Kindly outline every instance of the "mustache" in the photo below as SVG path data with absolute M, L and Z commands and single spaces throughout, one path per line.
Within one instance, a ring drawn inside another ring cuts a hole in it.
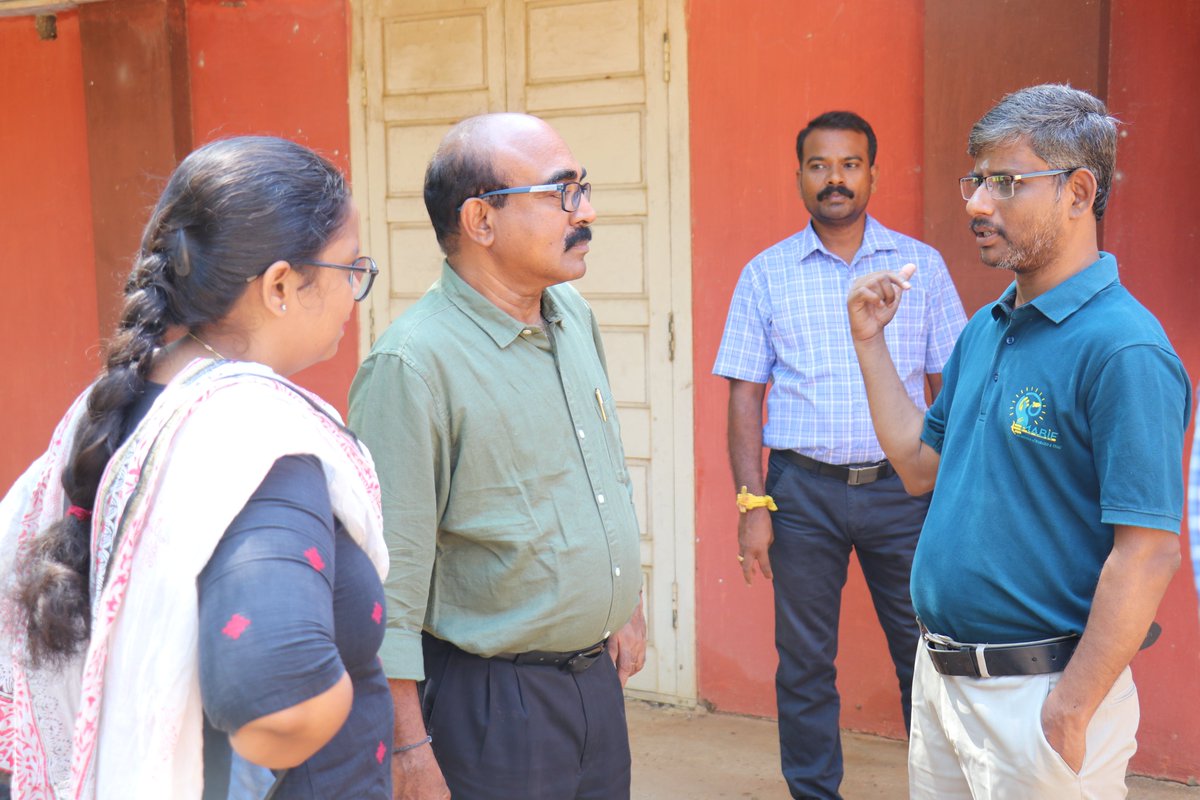
M 844 196 L 849 199 L 854 199 L 855 195 L 853 191 L 842 185 L 830 185 L 821 190 L 818 194 L 816 198 L 818 202 L 824 201 L 836 193 Z
M 577 227 L 566 237 L 564 244 L 564 251 L 568 251 L 579 244 L 589 242 L 592 238 L 592 232 L 590 227 Z
M 995 233 L 1003 238 L 1007 238 L 1002 228 L 992 225 L 984 218 L 976 217 L 970 221 L 969 226 L 972 233 L 977 235 L 981 233 Z

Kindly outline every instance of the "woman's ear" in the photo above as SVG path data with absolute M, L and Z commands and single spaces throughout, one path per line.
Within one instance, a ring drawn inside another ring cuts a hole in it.
M 301 277 L 291 266 L 287 261 L 280 260 L 271 264 L 261 276 L 260 291 L 262 301 L 267 313 L 282 316 L 287 313 L 288 302 L 295 297 L 297 279 Z

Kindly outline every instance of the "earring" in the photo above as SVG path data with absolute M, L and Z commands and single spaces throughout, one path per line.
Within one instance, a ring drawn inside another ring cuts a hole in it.
M 281 312 L 286 313 L 287 309 L 287 308 L 286 304 L 281 304 Z

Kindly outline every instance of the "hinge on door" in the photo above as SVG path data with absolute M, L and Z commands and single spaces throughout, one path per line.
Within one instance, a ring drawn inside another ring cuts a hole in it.
M 361 104 L 364 109 L 369 106 L 368 97 L 367 82 L 365 73 L 363 73 L 360 79 L 361 93 Z
M 663 79 L 664 83 L 669 83 L 671 72 L 671 46 L 669 36 L 669 32 L 664 32 L 662 36 L 663 72 Z
M 672 628 L 678 628 L 678 618 L 679 614 L 678 603 L 678 583 L 673 581 L 671 590 L 672 594 L 671 609 L 672 607 Z
M 673 312 L 669 312 L 668 317 L 668 339 L 669 361 L 673 362 L 675 357 L 675 329 Z
M 376 340 L 375 315 L 373 306 L 368 306 L 368 339 L 371 346 L 373 346 Z

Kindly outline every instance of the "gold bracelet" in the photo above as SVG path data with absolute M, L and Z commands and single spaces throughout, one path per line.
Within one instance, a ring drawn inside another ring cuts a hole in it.
M 749 510 L 762 507 L 766 507 L 771 511 L 777 511 L 778 509 L 772 497 L 768 495 L 756 495 L 748 493 L 747 486 L 742 486 L 740 491 L 737 496 L 737 506 L 740 512 L 744 514 Z

